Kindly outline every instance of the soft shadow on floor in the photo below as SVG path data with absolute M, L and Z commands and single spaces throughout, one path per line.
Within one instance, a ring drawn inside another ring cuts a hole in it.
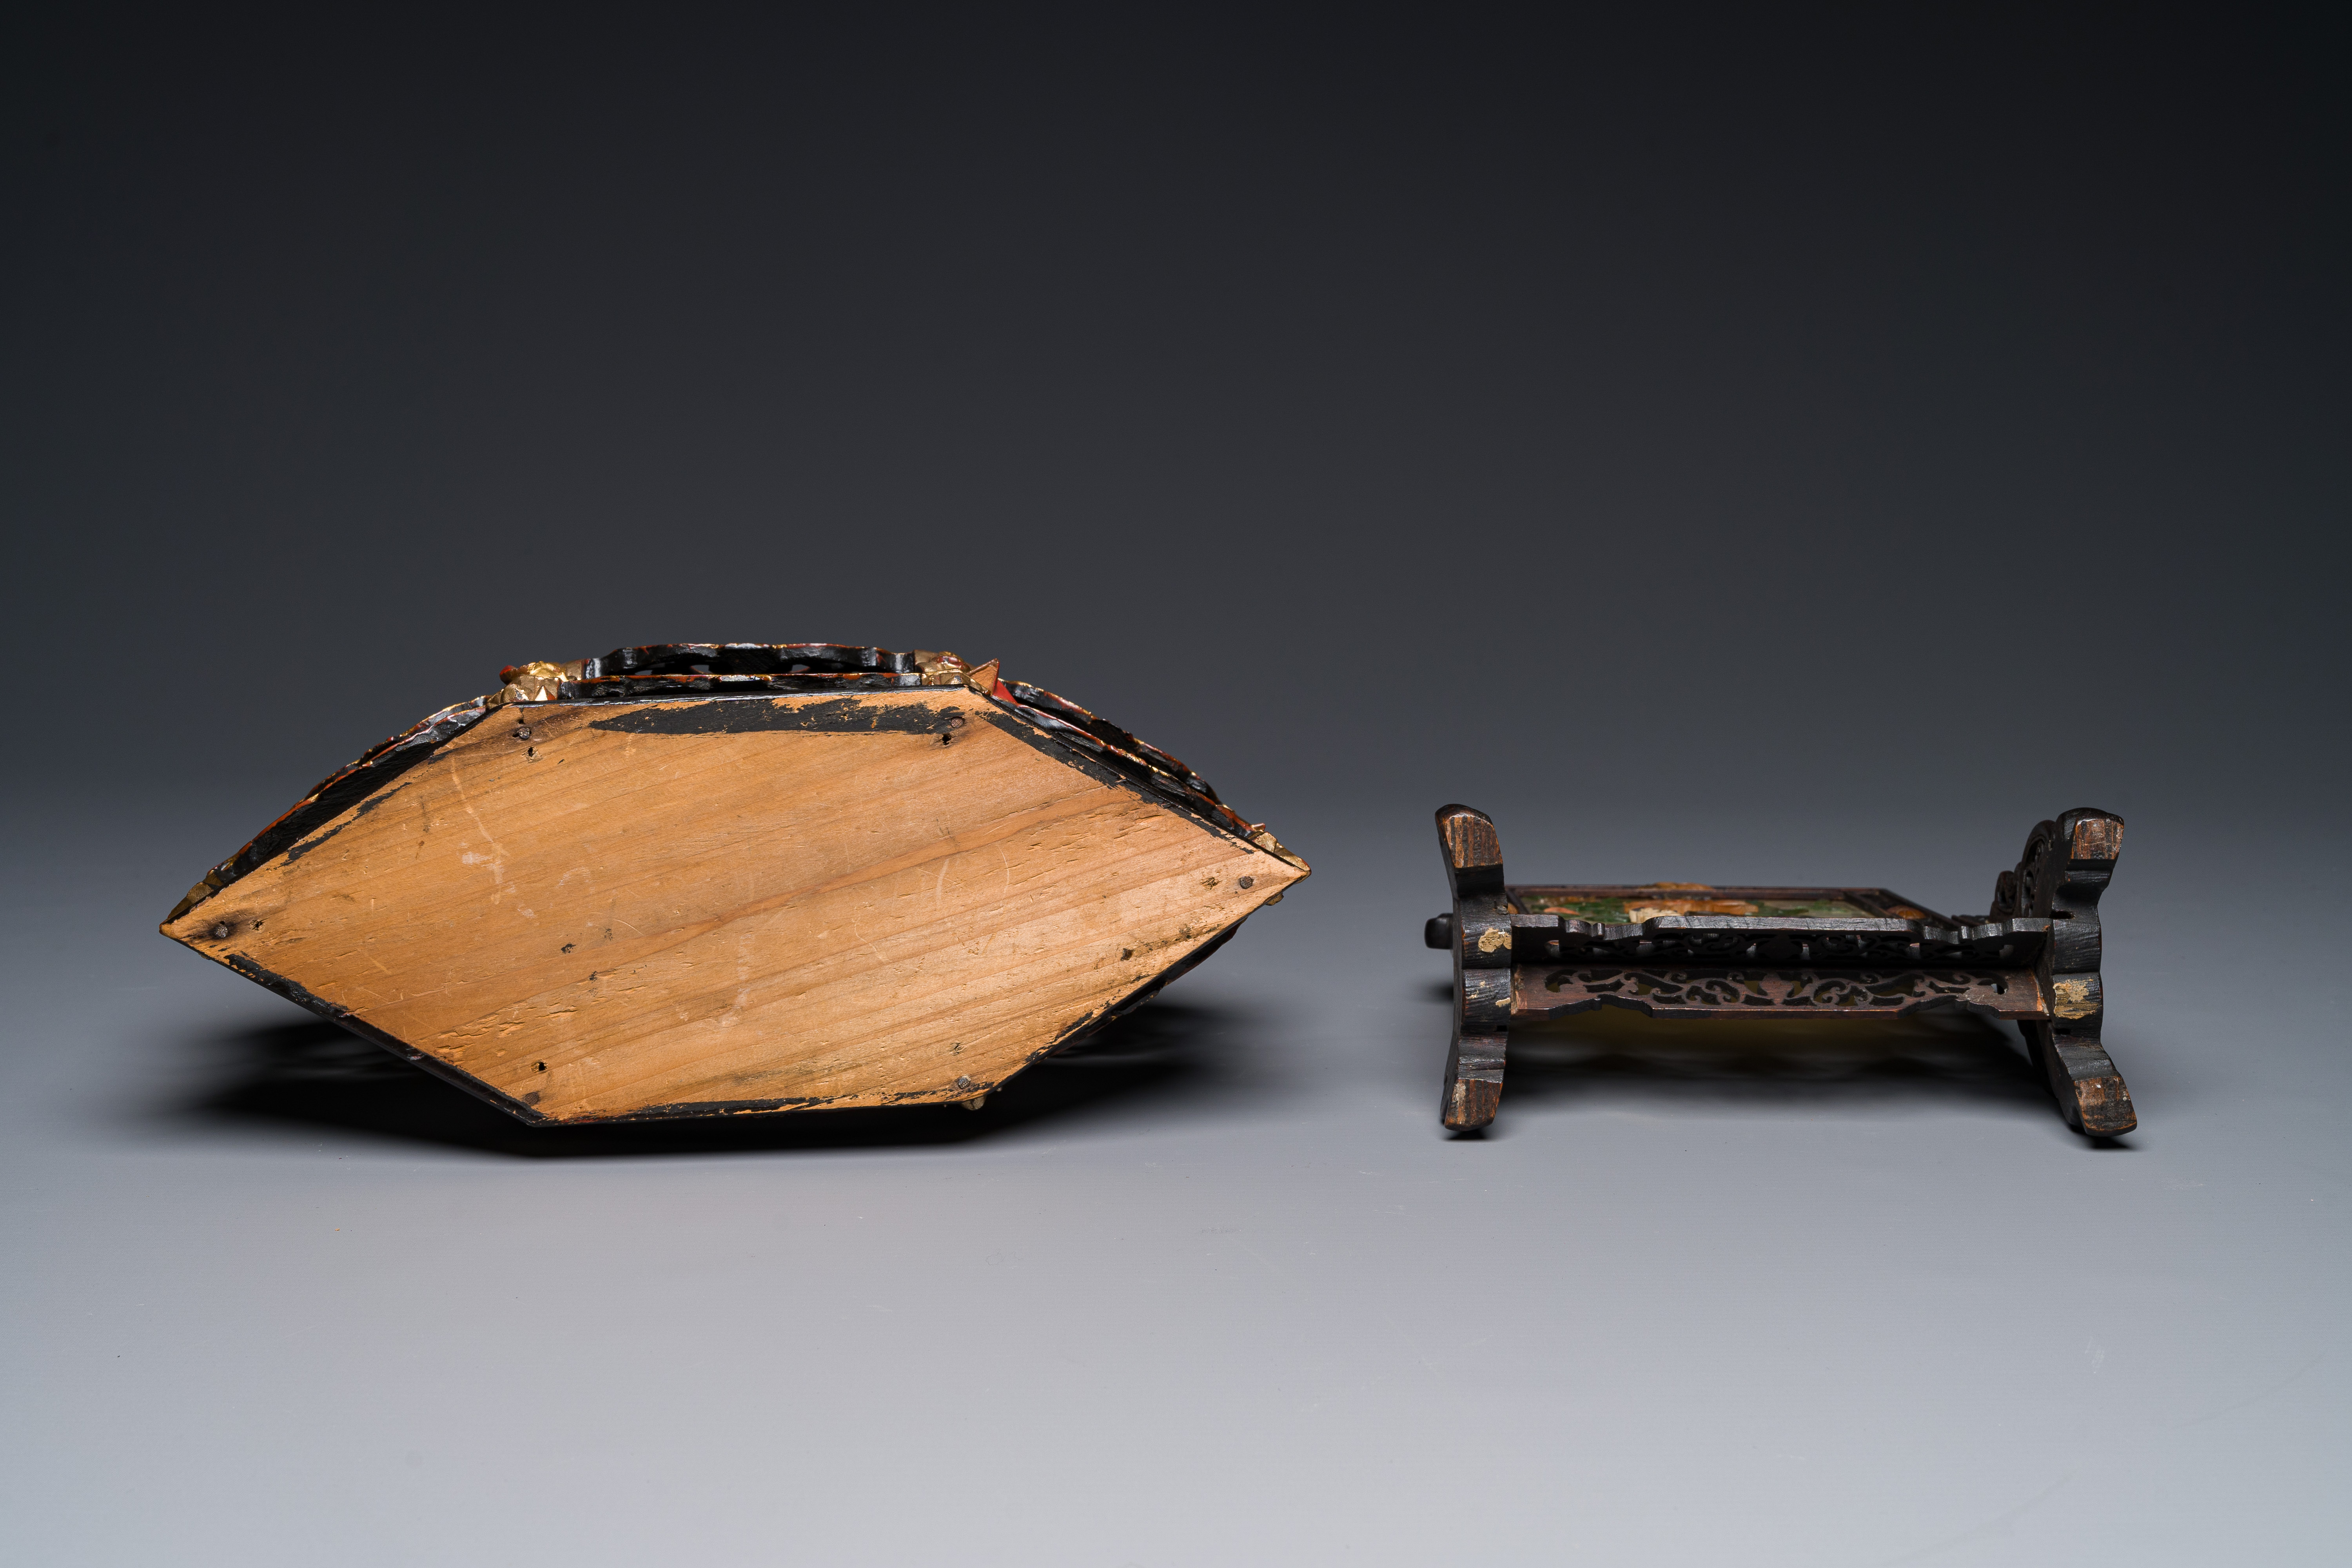
M 1693 1100 L 1749 1104 L 1887 1100 L 2009 1105 L 2036 1115 L 2054 1115 L 2049 1092 L 2014 1027 L 1977 1014 L 1957 1010 L 1927 1011 L 1890 1019 L 1787 1018 L 1655 1019 L 1624 1008 L 1605 1006 L 1554 1022 L 1516 1026 L 1509 1041 L 1505 1108 L 1594 1099 Z
M 1261 1092 L 1241 1056 L 1246 1047 L 1225 1011 L 1159 1000 L 1108 1027 L 1093 1044 L 1028 1068 L 975 1112 L 958 1106 L 925 1106 L 554 1128 L 531 1127 L 324 1021 L 297 1021 L 237 1030 L 208 1042 L 226 1060 L 220 1085 L 164 1110 L 168 1121 L 217 1130 L 266 1124 L 373 1134 L 417 1142 L 539 1159 L 855 1148 L 904 1148 L 961 1144 L 1041 1122 L 1146 1110 L 1199 1111 L 1204 1102 L 1237 1101 Z

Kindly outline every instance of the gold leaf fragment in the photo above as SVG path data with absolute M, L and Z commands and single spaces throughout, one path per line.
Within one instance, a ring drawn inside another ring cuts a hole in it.
M 1297 867 L 1303 872 L 1311 870 L 1303 858 L 1282 844 L 1270 830 L 1263 825 L 1258 825 L 1247 841 L 1255 847 Z
M 536 702 L 555 700 L 560 696 L 560 686 L 565 678 L 564 667 L 545 661 L 532 661 L 521 667 L 499 694 L 502 704 L 511 702 Z
M 2097 982 L 2094 979 L 2060 979 L 2053 982 L 2054 1001 L 2053 1011 L 2058 1017 L 2073 1020 L 2090 1016 L 2100 1011 L 2101 1002 Z
M 952 652 L 936 652 L 918 650 L 911 657 L 921 675 L 920 684 L 926 687 L 963 685 L 969 670 L 966 661 Z

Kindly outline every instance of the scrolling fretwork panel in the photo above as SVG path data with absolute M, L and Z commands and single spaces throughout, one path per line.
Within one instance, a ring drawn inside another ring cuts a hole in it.
M 1566 967 L 1521 973 L 1540 978 L 1534 987 L 1522 983 L 1521 1006 L 1530 1011 L 1563 1013 L 1606 1002 L 1657 1012 L 1717 1012 L 1733 1006 L 1831 1014 L 1898 1014 L 1940 1005 L 1980 1006 L 2007 1016 L 2042 1016 L 2042 1005 L 2030 972 L 1934 970 L 1874 971 L 1598 967 Z

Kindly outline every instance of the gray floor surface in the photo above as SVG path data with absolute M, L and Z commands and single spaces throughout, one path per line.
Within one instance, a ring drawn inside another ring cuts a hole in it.
M 2351 1531 L 2343 918 L 2325 910 L 2255 950 L 2194 956 L 2191 922 L 2243 895 L 2249 865 L 2292 868 L 2266 893 L 2315 903 L 2346 872 L 2343 850 L 2136 826 L 2108 904 L 2110 1042 L 2142 1108 L 2143 1130 L 2105 1148 L 2066 1131 L 2006 1030 L 1951 1018 L 1899 1029 L 1699 1035 L 1626 1018 L 1520 1039 L 1496 1134 L 1452 1142 L 1435 1126 L 1444 963 L 1417 941 L 1443 886 L 1423 816 L 1283 822 L 1317 876 L 1108 1042 L 1021 1079 L 987 1109 L 775 1120 L 752 1126 L 536 1132 L 383 1058 L 152 934 L 177 888 L 223 849 L 167 809 L 95 837 L 69 818 L 21 857 L 6 946 L 5 1533 L 26 1563 L 2340 1563 Z M 1647 870 L 1882 881 L 1949 909 L 1979 908 L 2026 823 L 1990 838 L 1837 835 L 1822 824 L 1652 836 Z

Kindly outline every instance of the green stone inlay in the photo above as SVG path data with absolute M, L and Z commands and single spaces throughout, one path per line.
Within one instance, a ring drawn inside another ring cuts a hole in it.
M 1737 915 L 1812 919 L 1830 918 L 1874 918 L 1872 912 L 1845 900 L 1833 899 L 1792 900 L 1789 899 L 1749 900 L 1722 897 L 1685 889 L 1662 889 L 1654 896 L 1643 893 L 1607 896 L 1528 891 L 1519 895 L 1525 912 L 1559 914 L 1598 924 L 1633 924 L 1659 915 Z

